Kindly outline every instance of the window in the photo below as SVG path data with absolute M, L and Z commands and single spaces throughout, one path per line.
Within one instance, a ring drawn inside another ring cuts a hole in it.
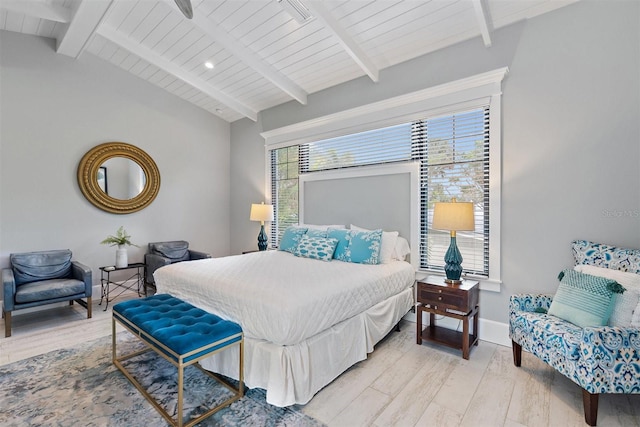
M 415 121 L 393 126 L 292 146 L 270 150 L 272 200 L 276 213 L 276 220 L 272 227 L 272 244 L 276 245 L 287 226 L 298 223 L 298 173 L 406 161 L 421 161 L 421 209 L 420 268 L 442 270 L 444 266 L 444 255 L 449 245 L 449 232 L 430 229 L 434 203 L 438 201 L 450 201 L 453 196 L 462 201 L 474 201 L 476 208 L 476 230 L 472 232 L 459 232 L 457 240 L 464 259 L 465 271 L 485 276 L 489 274 L 489 179 L 489 107 Z
M 479 283 L 482 290 L 501 292 L 501 229 L 501 104 L 502 82 L 509 69 L 505 67 L 398 96 L 262 132 L 261 136 L 265 138 L 267 159 L 266 172 L 268 185 L 267 194 L 271 194 L 276 183 L 273 171 L 273 154 L 291 146 L 299 147 L 298 173 L 382 163 L 420 160 L 421 164 L 421 228 L 412 236 L 413 241 L 419 240 L 420 261 L 415 266 L 423 269 L 440 269 L 442 253 L 449 244 L 448 232 L 430 230 L 431 211 L 436 200 L 454 197 L 460 200 L 474 199 L 476 228 L 473 233 L 458 233 L 458 244 L 464 257 L 463 268 L 484 277 Z M 278 228 L 286 225 L 272 224 L 272 243 L 278 243 Z M 273 198 L 271 203 L 278 204 L 277 198 Z
M 271 225 L 271 237 L 272 245 L 276 246 L 285 230 L 288 226 L 298 224 L 298 176 L 301 171 L 300 166 L 300 146 L 291 146 L 275 150 L 271 150 L 271 199 L 274 206 L 275 220 Z
M 463 265 L 465 272 L 485 276 L 489 274 L 489 107 L 416 122 L 413 125 L 412 142 L 413 158 L 421 161 L 421 222 L 420 245 L 420 268 L 442 270 L 444 266 L 444 256 L 450 244 L 450 236 L 448 231 L 432 230 L 431 225 L 435 202 L 447 202 L 454 198 L 460 201 L 474 201 L 475 230 L 468 232 L 461 231 L 457 233 L 457 244 L 464 260 Z

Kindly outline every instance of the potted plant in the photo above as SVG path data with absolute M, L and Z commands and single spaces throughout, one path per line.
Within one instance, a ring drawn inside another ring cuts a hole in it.
M 111 246 L 118 246 L 118 249 L 116 251 L 116 268 L 122 268 L 128 266 L 128 258 L 126 246 L 138 246 L 134 244 L 130 241 L 131 236 L 127 234 L 123 226 L 120 226 L 115 235 L 110 235 L 101 242 L 101 244 L 107 244 Z

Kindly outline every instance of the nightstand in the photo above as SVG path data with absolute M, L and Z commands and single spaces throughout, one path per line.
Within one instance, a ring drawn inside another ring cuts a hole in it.
M 444 277 L 429 276 L 425 279 L 417 282 L 417 331 L 416 335 L 417 344 L 421 345 L 423 340 L 439 343 L 453 348 L 462 350 L 463 359 L 469 359 L 470 347 L 478 344 L 479 283 L 476 281 L 464 280 L 459 284 L 450 284 L 445 282 Z M 435 322 L 435 314 L 462 320 L 464 331 L 460 332 L 437 326 Z M 422 312 L 428 312 L 430 316 L 430 324 L 422 330 Z M 469 329 L 470 317 L 473 317 L 473 334 Z

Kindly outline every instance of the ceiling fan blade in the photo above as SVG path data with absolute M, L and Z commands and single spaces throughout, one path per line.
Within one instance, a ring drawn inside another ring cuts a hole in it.
M 188 19 L 192 19 L 193 17 L 193 11 L 191 3 L 191 0 L 174 0 L 176 4 L 180 10 Z

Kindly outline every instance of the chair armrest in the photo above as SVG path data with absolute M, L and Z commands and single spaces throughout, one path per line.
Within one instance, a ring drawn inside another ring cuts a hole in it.
M 640 389 L 640 328 L 630 327 L 626 328 L 606 326 L 584 328 L 583 336 L 580 345 L 580 352 L 582 361 L 581 378 L 584 383 L 582 387 L 593 393 L 638 393 Z
M 155 284 L 153 274 L 158 268 L 172 264 L 170 259 L 157 254 L 153 254 L 147 253 L 145 256 L 145 263 L 146 267 L 145 272 L 145 279 L 147 283 Z
M 3 295 L 3 306 L 4 310 L 8 312 L 13 311 L 16 290 L 16 286 L 13 271 L 11 268 L 2 269 Z
M 77 261 L 72 261 L 72 275 L 75 279 L 83 281 L 85 285 L 85 293 L 88 298 L 92 295 L 92 270 L 87 266 Z
M 211 258 L 212 257 L 210 254 L 203 252 L 193 250 L 189 250 L 190 260 L 203 259 Z
M 553 296 L 545 294 L 517 294 L 510 297 L 510 312 L 523 311 L 532 312 L 537 310 L 535 309 L 542 309 L 549 310 Z

